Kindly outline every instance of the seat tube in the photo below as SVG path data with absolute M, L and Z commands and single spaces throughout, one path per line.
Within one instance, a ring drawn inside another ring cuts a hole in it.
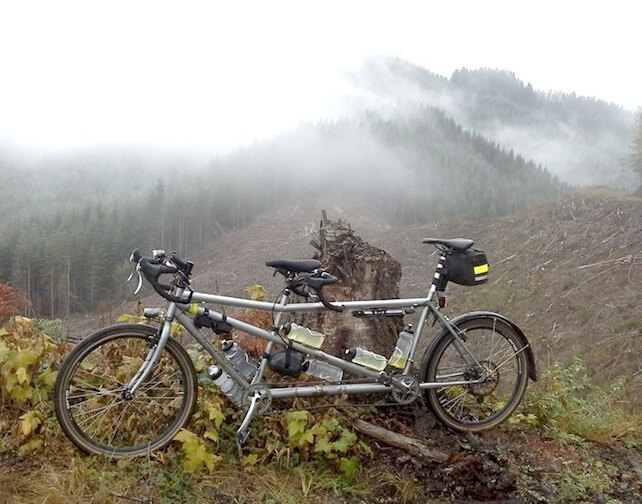
M 257 372 L 251 382 L 251 384 L 259 383 L 262 379 L 268 363 L 268 357 L 270 354 L 274 344 L 271 340 L 267 344 Z M 287 304 L 289 296 L 289 291 L 287 288 L 283 293 L 278 303 L 278 306 L 282 307 Z M 276 313 L 273 331 L 277 331 L 284 313 L 280 311 Z
M 403 375 L 409 373 L 414 362 L 415 354 L 418 343 L 426 323 L 428 315 L 432 309 L 438 312 L 438 306 L 434 308 L 431 304 L 433 298 L 438 291 L 438 290 L 444 283 L 444 278 L 442 278 L 442 272 L 446 258 L 444 255 L 440 255 L 440 260 L 436 268 L 427 296 L 428 302 L 424 307 L 421 313 L 416 331 L 411 346 L 408 359 L 403 371 Z

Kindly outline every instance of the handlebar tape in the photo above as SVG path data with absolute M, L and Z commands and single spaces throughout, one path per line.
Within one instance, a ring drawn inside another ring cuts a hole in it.
M 339 312 L 343 312 L 345 308 L 345 306 L 336 304 L 332 304 L 327 300 L 323 294 L 321 289 L 317 289 L 316 292 L 320 302 L 327 308 L 333 311 Z
M 344 311 L 345 306 L 336 304 L 331 304 L 323 294 L 322 287 L 326 285 L 337 283 L 339 278 L 324 272 L 322 277 L 305 277 L 305 283 L 314 290 L 321 303 L 327 308 L 333 311 L 340 312 Z
M 171 295 L 167 291 L 172 287 L 169 285 L 163 284 L 158 281 L 159 276 L 163 274 L 169 274 L 178 272 L 178 268 L 173 266 L 168 266 L 162 263 L 161 259 L 154 259 L 146 257 L 140 257 L 138 263 L 141 271 L 143 275 L 152 286 L 157 293 L 164 298 L 172 302 L 177 302 L 181 303 L 186 302 L 183 298 Z M 136 250 L 132 253 L 132 258 L 136 258 L 136 252 L 140 255 L 140 251 Z

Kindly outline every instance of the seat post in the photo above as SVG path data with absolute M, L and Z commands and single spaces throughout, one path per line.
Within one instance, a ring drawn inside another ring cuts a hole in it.
M 431 288 L 429 294 L 429 298 L 432 298 L 432 295 L 436 292 L 440 293 L 445 291 L 448 280 L 446 274 L 447 274 L 446 263 L 447 258 L 446 257 L 445 252 L 441 251 L 440 254 L 440 259 L 436 267 L 435 272 L 433 276 Z

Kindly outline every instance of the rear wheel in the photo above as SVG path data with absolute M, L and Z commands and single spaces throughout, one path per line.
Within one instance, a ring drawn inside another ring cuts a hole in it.
M 81 342 L 70 354 L 61 367 L 54 390 L 55 413 L 65 433 L 80 449 L 90 453 L 121 457 L 145 454 L 166 445 L 190 418 L 195 404 L 197 393 L 196 375 L 191 360 L 180 344 L 170 337 L 150 375 L 131 398 L 125 396 L 125 388 L 141 366 L 152 347 L 156 344 L 156 330 L 148 326 L 129 324 L 123 324 L 100 330 Z
M 528 363 L 523 339 L 519 337 L 511 325 L 497 318 L 479 318 L 463 321 L 455 327 L 465 342 L 465 346 L 475 358 L 476 364 L 452 334 L 446 332 L 435 345 L 431 355 L 426 355 L 427 363 L 424 367 L 424 382 L 439 382 L 476 381 L 477 383 L 444 386 L 443 388 L 429 389 L 426 393 L 430 405 L 438 418 L 449 427 L 464 431 L 477 431 L 495 426 L 508 418 L 518 405 L 526 389 L 528 377 Z

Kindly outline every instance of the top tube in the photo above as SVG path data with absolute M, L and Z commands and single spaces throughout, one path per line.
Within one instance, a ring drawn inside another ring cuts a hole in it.
M 197 303 L 202 302 L 242 308 L 255 309 L 264 311 L 292 313 L 311 312 L 319 312 L 327 309 L 321 302 L 309 303 L 290 303 L 283 305 L 270 302 L 252 300 L 234 297 L 217 295 L 198 292 L 193 292 L 192 297 L 192 301 Z M 423 298 L 406 298 L 375 300 L 343 301 L 337 301 L 332 303 L 336 305 L 343 306 L 347 309 L 390 308 L 417 307 L 427 305 L 431 297 L 425 297 Z

